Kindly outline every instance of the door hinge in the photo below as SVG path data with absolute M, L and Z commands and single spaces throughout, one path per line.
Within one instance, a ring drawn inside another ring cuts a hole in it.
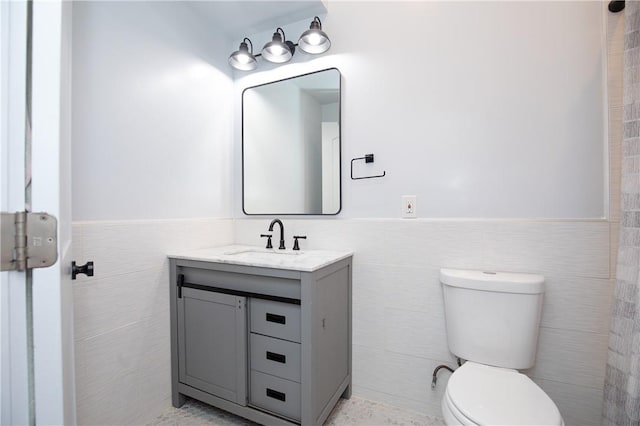
M 48 267 L 56 263 L 58 255 L 57 246 L 57 219 L 53 216 L 46 213 L 23 212 L 12 213 L 0 212 L 0 229 L 1 233 L 0 250 L 0 271 L 7 271 L 12 270 L 23 271 L 27 269 Z

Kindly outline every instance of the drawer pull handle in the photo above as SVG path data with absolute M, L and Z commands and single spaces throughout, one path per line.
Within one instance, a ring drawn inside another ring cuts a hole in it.
M 275 353 L 268 351 L 266 353 L 266 359 L 277 362 L 285 364 L 286 362 L 286 356 L 282 354 Z
M 266 395 L 271 398 L 279 400 L 284 402 L 286 399 L 286 394 L 281 392 L 279 392 L 269 388 L 266 388 Z
M 266 321 L 281 324 L 286 324 L 286 317 L 283 315 L 279 315 L 270 313 L 266 313 Z

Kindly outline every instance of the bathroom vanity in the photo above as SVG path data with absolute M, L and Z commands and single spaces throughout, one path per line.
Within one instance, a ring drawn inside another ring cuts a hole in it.
M 173 406 L 180 407 L 188 396 L 262 424 L 289 424 L 322 425 L 340 397 L 350 398 L 351 392 L 351 297 L 352 252 L 312 251 L 300 252 L 269 250 L 245 246 L 228 246 L 170 255 L 170 286 L 172 397 Z

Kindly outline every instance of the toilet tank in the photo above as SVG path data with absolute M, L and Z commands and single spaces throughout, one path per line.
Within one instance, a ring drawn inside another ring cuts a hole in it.
M 539 275 L 495 272 L 443 269 L 440 272 L 440 279 L 443 285 L 447 338 L 450 351 L 459 358 L 483 364 L 506 368 L 523 369 L 533 367 L 535 360 L 544 291 L 544 277 Z

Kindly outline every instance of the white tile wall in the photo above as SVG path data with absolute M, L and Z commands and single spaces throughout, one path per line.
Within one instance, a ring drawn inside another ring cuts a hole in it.
M 610 253 L 611 289 L 615 287 L 616 268 L 618 256 L 618 249 L 620 234 L 621 190 L 627 182 L 622 178 L 623 126 L 623 94 L 625 19 L 622 14 L 608 13 L 607 18 L 607 90 L 608 112 L 609 187 Z M 591 412 L 600 415 L 602 404 L 602 390 L 597 394 L 582 394 L 582 401 L 567 400 L 567 405 L 572 404 L 572 411 Z M 564 391 L 558 395 L 559 399 L 565 397 L 568 392 Z M 608 332 L 611 320 L 606 321 Z M 624 275 L 624 269 L 617 274 Z
M 566 425 L 595 426 L 601 425 L 601 417 L 603 394 L 602 388 L 594 388 L 574 385 L 548 380 L 534 378 L 535 382 L 544 389 L 547 394 L 552 398 L 560 408 Z
M 140 322 L 131 323 L 96 336 L 76 342 L 76 379 L 78 424 L 95 425 L 103 425 L 144 424 L 152 420 L 157 413 L 166 408 L 170 390 L 170 376 L 167 371 L 170 361 L 170 351 L 168 334 L 169 328 L 168 315 L 158 318 L 150 318 Z
M 440 267 L 501 270 L 540 273 L 547 278 L 537 365 L 528 372 L 557 402 L 568 424 L 596 424 L 599 420 L 613 282 L 610 278 L 610 227 L 607 221 L 426 220 L 376 219 L 284 219 L 287 246 L 292 246 L 292 234 L 309 236 L 301 242 L 302 249 L 347 248 L 355 250 L 353 284 L 354 391 L 357 395 L 433 415 L 440 415 L 440 401 L 450 373 L 442 370 L 436 391 L 430 389 L 432 371 L 438 364 L 456 364 L 447 346 L 439 271 Z M 75 223 L 74 228 L 74 248 L 79 262 L 96 261 L 96 277 L 80 277 L 74 285 L 78 405 L 79 424 L 124 424 L 148 422 L 169 404 L 170 388 L 167 251 L 235 243 L 264 245 L 259 235 L 267 230 L 269 219 L 206 219 L 198 220 Z
M 440 415 L 440 401 L 449 373 L 442 370 L 436 391 L 430 389 L 432 371 L 439 364 L 455 365 L 455 359 L 447 347 L 439 269 L 443 267 L 539 273 L 546 276 L 546 290 L 536 367 L 527 372 L 555 399 L 568 425 L 599 423 L 613 286 L 610 276 L 610 226 L 606 220 L 551 221 L 497 220 L 307 219 L 284 219 L 286 242 L 291 245 L 292 234 L 309 236 L 302 244 L 303 249 L 349 248 L 354 250 L 353 293 L 354 391 L 359 396 L 418 410 L 429 415 Z M 235 224 L 235 243 L 263 245 L 259 235 L 267 230 L 269 219 L 236 219 Z
M 490 222 L 486 224 L 484 238 L 484 252 L 485 268 L 542 273 L 546 275 L 553 274 L 559 275 L 608 279 L 610 275 L 609 266 L 609 225 L 606 221 L 576 222 L 537 222 L 513 221 L 508 223 Z
M 74 283 L 75 353 L 76 365 L 77 413 L 78 424 L 147 424 L 170 403 L 169 286 L 167 253 L 171 251 L 229 244 L 233 242 L 233 228 L 231 219 L 192 219 L 185 220 L 128 221 L 114 222 L 75 222 L 73 229 L 73 248 L 77 262 L 95 261 L 95 276 L 91 279 L 81 275 Z
M 548 328 L 607 334 L 609 330 L 609 324 L 611 317 L 611 309 L 613 298 L 614 281 L 608 279 L 575 277 L 568 277 L 549 275 L 546 278 L 546 288 L 541 325 Z M 581 303 L 574 303 L 577 299 Z
M 128 325 L 151 318 L 157 317 L 166 310 L 168 303 L 168 291 L 166 291 L 168 279 L 168 267 L 151 269 L 114 276 L 108 276 L 101 279 L 103 270 L 95 274 L 96 279 L 74 286 L 75 318 L 75 336 L 76 340 L 88 339 Z
M 416 410 L 425 413 L 436 413 L 441 417 L 440 404 L 450 373 L 443 370 L 435 391 L 431 391 L 431 383 L 432 373 L 435 367 L 447 361 L 437 360 L 406 355 L 354 345 L 353 350 L 353 377 L 355 394 L 362 397 L 387 402 L 391 404 Z
M 622 141 L 623 91 L 624 47 L 624 14 L 607 13 L 607 83 L 608 105 L 609 173 L 609 188 L 610 192 L 609 219 L 614 222 L 619 222 L 620 214 L 620 193 L 622 160 Z
M 540 331 L 538 349 L 535 366 L 526 373 L 532 377 L 543 379 L 559 381 L 565 383 L 579 385 L 598 389 L 603 387 L 605 369 L 607 357 L 608 335 L 603 334 L 576 332 L 571 330 L 553 329 L 542 327 Z M 579 305 L 579 299 L 574 302 Z

